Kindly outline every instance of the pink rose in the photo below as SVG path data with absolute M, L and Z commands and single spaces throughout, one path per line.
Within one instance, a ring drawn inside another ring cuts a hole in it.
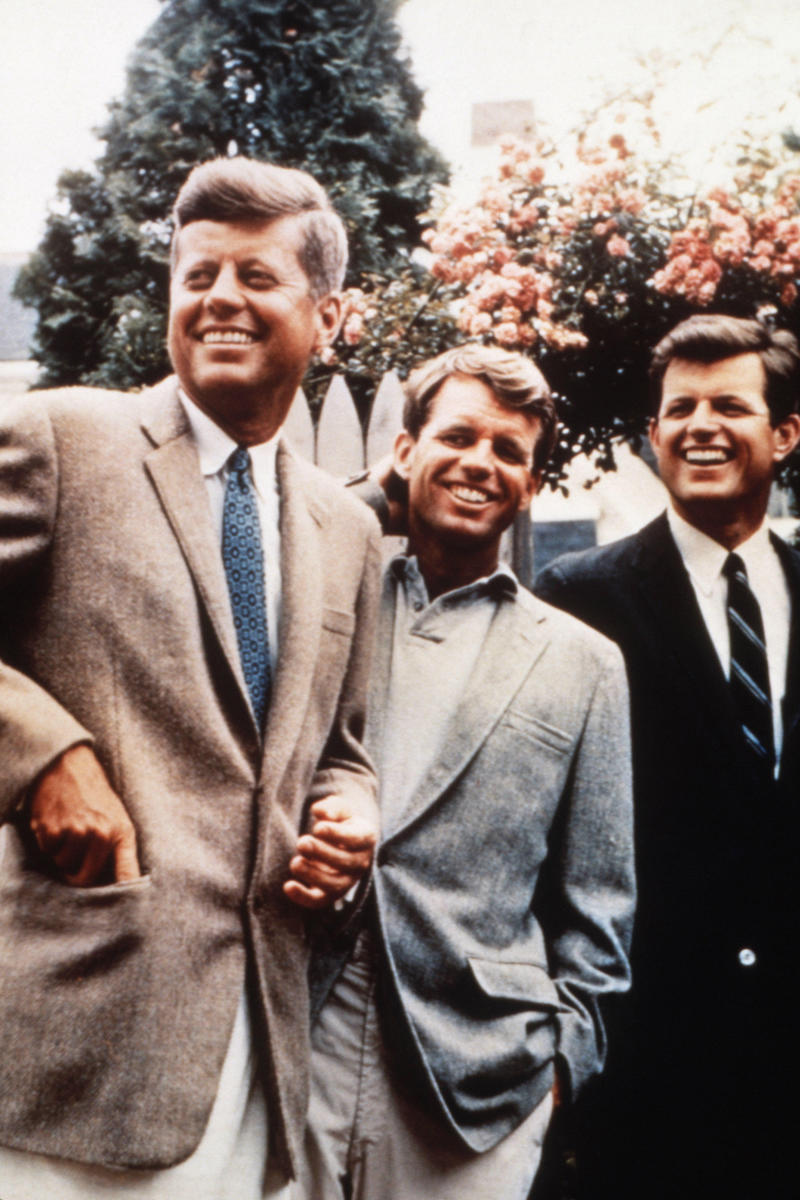
M 510 347 L 516 345 L 519 341 L 519 330 L 517 324 L 513 322 L 503 322 L 494 328 L 494 336 L 497 342 L 501 345 Z
M 482 336 L 490 330 L 492 326 L 492 319 L 488 312 L 480 312 L 471 318 L 468 328 L 469 334 L 474 337 Z
M 627 240 L 615 233 L 608 240 L 606 247 L 609 254 L 615 257 L 624 257 L 629 255 L 630 251 L 630 247 Z
M 697 302 L 704 306 L 708 305 L 714 298 L 716 291 L 716 283 L 708 281 L 701 284 L 697 291 Z
M 352 346 L 356 345 L 360 341 L 363 331 L 364 325 L 363 318 L 359 312 L 353 312 L 346 318 L 342 333 L 343 338 L 346 344 Z
M 513 257 L 513 252 L 510 247 L 505 244 L 494 249 L 491 256 L 491 263 L 495 270 L 500 270 L 508 263 L 512 261 Z

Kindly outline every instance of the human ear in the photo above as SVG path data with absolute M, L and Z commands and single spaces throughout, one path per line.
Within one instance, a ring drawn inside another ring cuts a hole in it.
M 649 420 L 648 427 L 648 435 L 650 443 L 654 450 L 658 450 L 659 440 L 659 425 L 657 417 L 654 417 Z
M 542 471 L 530 471 L 526 483 L 525 488 L 521 496 L 518 506 L 518 512 L 522 512 L 530 506 L 532 500 L 537 493 L 541 483 Z
M 317 335 L 315 340 L 314 349 L 318 352 L 332 343 L 338 334 L 343 318 L 342 302 L 340 293 L 332 292 L 317 301 Z
M 774 446 L 773 460 L 780 463 L 794 450 L 800 441 L 800 415 L 791 413 L 773 428 Z
M 397 475 L 408 482 L 411 468 L 411 458 L 416 444 L 415 440 L 407 430 L 403 430 L 397 435 L 394 446 L 394 469 Z

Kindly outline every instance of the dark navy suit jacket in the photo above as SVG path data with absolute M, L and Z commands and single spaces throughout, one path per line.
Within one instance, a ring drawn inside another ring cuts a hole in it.
M 639 899 L 632 958 L 633 990 L 615 1015 L 608 1072 L 589 1122 L 595 1142 L 590 1195 L 621 1195 L 625 1170 L 644 1196 L 733 1196 L 796 1195 L 791 1131 L 796 1106 L 785 1099 L 798 1080 L 796 1004 L 800 971 L 800 826 L 798 815 L 800 764 L 800 648 L 796 615 L 800 608 L 800 556 L 775 538 L 792 597 L 793 618 L 784 706 L 784 740 L 779 779 L 774 786 L 758 781 L 740 736 L 726 681 L 664 514 L 635 534 L 614 544 L 557 559 L 537 579 L 536 592 L 616 640 L 625 656 L 631 694 L 636 852 Z

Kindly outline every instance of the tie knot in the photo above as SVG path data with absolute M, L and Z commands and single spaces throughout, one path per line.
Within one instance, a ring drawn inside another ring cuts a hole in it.
M 737 554 L 732 552 L 728 555 L 723 566 L 722 572 L 729 581 L 736 576 L 740 576 L 746 583 L 747 579 L 747 573 L 745 565 L 741 557 Z
M 241 476 L 248 472 L 250 464 L 250 456 L 247 447 L 243 446 L 237 446 L 236 450 L 229 456 L 228 465 L 230 471 Z

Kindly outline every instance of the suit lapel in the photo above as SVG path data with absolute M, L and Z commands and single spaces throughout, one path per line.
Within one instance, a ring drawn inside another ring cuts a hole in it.
M 671 655 L 689 684 L 689 690 L 706 721 L 726 744 L 739 746 L 740 739 L 733 736 L 738 724 L 725 675 L 699 607 L 691 581 L 670 531 L 665 513 L 642 532 L 637 568 L 641 601 L 650 610 L 664 655 Z
M 781 561 L 786 577 L 791 599 L 790 628 L 786 681 L 783 708 L 784 744 L 794 735 L 800 722 L 800 556 L 786 545 L 780 538 L 772 537 L 772 543 Z
M 396 828 L 390 831 L 386 840 L 397 835 L 439 798 L 473 758 L 509 705 L 517 691 L 544 651 L 549 641 L 545 610 L 525 594 L 514 598 L 502 597 L 485 641 L 460 703 L 447 724 L 440 750 L 403 813 Z M 536 621 L 521 629 L 516 606 L 527 601 L 536 606 Z
M 384 722 L 388 700 L 394 637 L 397 589 L 392 567 L 388 564 L 383 575 L 375 650 L 371 674 L 365 738 L 365 744 L 374 761 L 379 759 L 384 730 Z
M 660 644 L 664 655 L 671 654 L 687 685 L 685 694 L 691 698 L 686 708 L 685 720 L 699 722 L 702 730 L 717 743 L 719 770 L 739 777 L 750 776 L 752 794 L 763 792 L 763 781 L 756 772 L 753 759 L 740 732 L 739 720 L 727 681 L 695 596 L 693 587 L 669 528 L 665 513 L 642 532 L 642 554 L 639 562 L 641 595 L 650 608 L 662 637 Z
M 323 575 L 320 539 L 326 520 L 325 505 L 304 487 L 300 469 L 283 442 L 277 454 L 277 472 L 280 497 L 282 604 L 278 660 L 266 725 L 263 770 L 273 781 L 279 779 L 300 736 L 314 669 L 318 658 L 323 609 Z
M 188 420 L 178 397 L 176 380 L 169 378 L 152 390 L 146 401 L 147 410 L 142 426 L 155 447 L 145 458 L 145 467 L 153 483 L 186 561 L 199 595 L 223 654 L 241 692 L 245 707 L 255 728 L 240 660 L 218 539 L 211 519 L 208 498 Z

